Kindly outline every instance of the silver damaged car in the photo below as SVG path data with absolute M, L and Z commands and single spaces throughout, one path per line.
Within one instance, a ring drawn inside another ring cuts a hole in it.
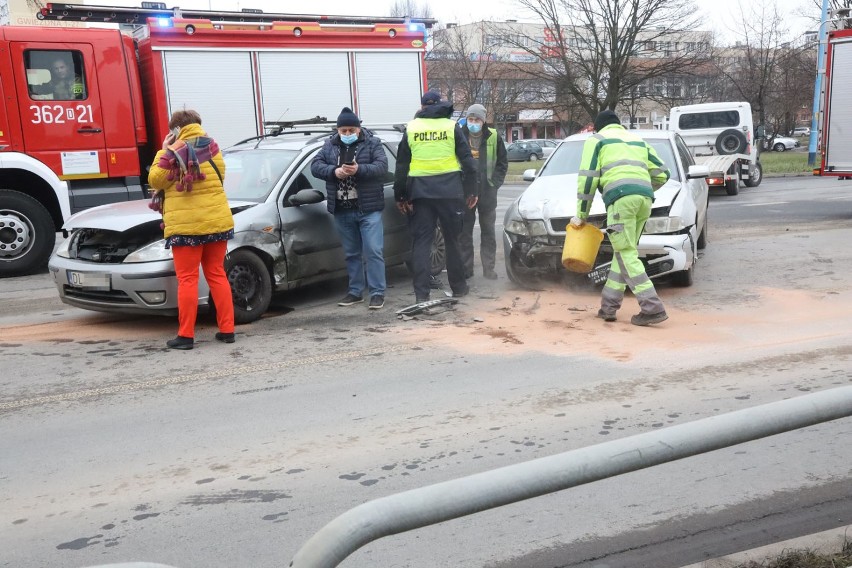
M 225 189 L 235 220 L 235 238 L 227 243 L 226 271 L 232 288 L 236 323 L 247 323 L 260 318 L 269 306 L 272 294 L 346 276 L 344 256 L 332 217 L 326 209 L 325 181 L 312 176 L 309 165 L 329 134 L 329 129 L 297 130 L 259 137 L 236 145 L 222 152 L 226 163 Z M 177 282 L 170 249 L 165 248 L 160 215 L 149 209 L 146 200 L 100 206 L 73 215 L 62 228 L 68 235 L 48 263 L 62 302 L 81 308 L 107 312 L 177 314 Z M 388 266 L 409 261 L 411 241 L 406 218 L 395 207 L 392 188 L 395 166 L 394 143 L 399 137 L 398 132 L 373 132 L 383 139 L 389 165 L 385 186 L 386 206 L 383 213 L 385 258 Z M 444 263 L 443 242 L 439 231 L 433 249 L 433 274 L 442 271 Z M 202 273 L 199 284 L 199 304 L 207 307 L 209 290 Z
M 584 143 L 589 134 L 578 134 L 566 138 L 538 173 L 528 169 L 523 177 L 532 183 L 508 209 L 504 219 L 503 241 L 506 270 L 510 279 L 521 286 L 535 288 L 541 285 L 541 278 L 562 278 L 574 283 L 582 278 L 599 284 L 604 281 L 612 258 L 612 248 L 605 236 L 593 270 L 588 276 L 569 273 L 562 267 L 561 258 L 567 224 L 576 213 L 577 197 L 577 179 Z M 656 191 L 651 214 L 638 243 L 639 255 L 651 279 L 669 275 L 676 285 L 687 286 L 692 284 L 698 251 L 707 245 L 708 187 L 706 181 L 709 171 L 706 166 L 696 165 L 681 137 L 671 131 L 637 130 L 633 131 L 653 146 L 672 174 L 670 180 Z M 602 229 L 606 229 L 606 211 L 601 195 L 597 191 L 588 222 Z

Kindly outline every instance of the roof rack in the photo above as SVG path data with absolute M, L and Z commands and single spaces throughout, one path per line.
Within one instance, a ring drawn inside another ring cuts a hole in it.
M 270 23 L 285 20 L 294 20 L 304 22 L 314 21 L 325 24 L 393 24 L 404 25 L 418 23 L 430 28 L 436 23 L 435 19 L 419 19 L 415 22 L 406 17 L 380 17 L 279 13 L 265 13 L 261 10 L 245 8 L 239 11 L 222 11 L 183 9 L 178 7 L 167 8 L 164 2 L 142 2 L 142 7 L 115 6 L 49 3 L 35 15 L 39 20 L 87 21 L 108 23 L 145 25 L 148 18 L 172 18 L 205 19 L 223 22 L 248 23 Z

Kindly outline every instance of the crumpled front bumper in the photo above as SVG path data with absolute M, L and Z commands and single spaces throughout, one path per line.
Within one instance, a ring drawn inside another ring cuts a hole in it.
M 121 313 L 177 315 L 177 281 L 173 262 L 169 260 L 154 262 L 119 264 L 104 264 L 64 258 L 55 255 L 50 259 L 49 270 L 56 286 L 62 302 L 75 307 L 104 312 Z M 74 272 L 99 276 L 103 281 L 101 286 L 86 286 L 74 285 L 71 275 Z M 207 304 L 209 290 L 203 274 L 199 274 L 199 305 L 203 306 Z M 163 292 L 165 296 L 164 301 L 153 303 L 147 300 L 143 294 L 150 293 Z
M 561 263 L 564 236 L 552 236 L 513 240 L 509 233 L 503 231 L 504 256 L 507 271 L 516 277 L 533 276 L 539 277 L 555 276 L 565 271 Z M 656 278 L 676 272 L 688 270 L 694 262 L 693 228 L 690 233 L 671 235 L 644 235 L 640 238 L 637 250 L 649 277 Z M 595 266 L 612 261 L 612 250 L 607 240 L 602 243 Z

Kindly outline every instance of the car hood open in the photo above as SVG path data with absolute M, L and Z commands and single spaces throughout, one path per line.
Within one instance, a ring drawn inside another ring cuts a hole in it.
M 70 217 L 62 227 L 66 230 L 86 228 L 121 232 L 143 224 L 161 220 L 161 214 L 148 208 L 149 200 L 143 199 L 104 205 L 82 211 Z M 253 202 L 237 201 L 229 201 L 232 214 L 257 204 Z
M 577 174 L 560 175 L 539 177 L 526 189 L 519 199 L 518 206 L 519 212 L 524 219 L 544 219 L 570 217 L 576 215 L 577 197 Z M 681 189 L 681 182 L 670 180 L 656 191 L 653 209 L 670 208 Z M 590 213 L 592 215 L 604 215 L 606 211 L 600 192 L 596 192 Z

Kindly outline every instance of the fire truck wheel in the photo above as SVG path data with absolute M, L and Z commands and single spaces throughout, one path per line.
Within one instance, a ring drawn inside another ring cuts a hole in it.
M 745 180 L 746 187 L 755 187 L 759 186 L 762 180 L 762 165 L 758 161 L 755 165 L 751 166 L 749 179 Z
M 263 260 L 253 253 L 246 250 L 236 250 L 227 256 L 225 262 L 225 270 L 231 286 L 234 305 L 234 318 L 236 324 L 245 324 L 258 320 L 266 311 L 271 301 L 272 287 L 270 272 Z
M 725 130 L 719 134 L 716 140 L 715 145 L 717 152 L 721 155 L 725 155 L 745 153 L 748 146 L 748 142 L 746 136 L 742 131 L 733 128 Z
M 56 228 L 50 214 L 44 206 L 29 195 L 13 190 L 0 189 L 0 277 L 19 275 L 30 273 L 44 267 L 52 252 L 55 244 Z

